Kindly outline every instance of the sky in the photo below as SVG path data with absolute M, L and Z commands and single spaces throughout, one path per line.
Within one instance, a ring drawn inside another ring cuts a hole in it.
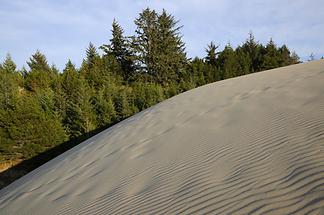
M 134 20 L 142 10 L 148 7 L 159 12 L 164 8 L 176 18 L 182 26 L 181 32 L 185 43 L 188 57 L 204 57 L 206 45 L 212 41 L 222 48 L 228 43 L 235 47 L 245 41 L 251 30 L 258 42 L 265 44 L 272 38 L 278 46 L 285 44 L 305 61 L 306 61 L 312 52 L 317 59 L 324 55 L 324 0 L 318 0 L 193 0 L 121 0 L 117 1 L 103 0 L 0 0 L 0 62 L 3 62 L 8 52 L 20 69 L 35 51 L 39 50 L 46 55 L 49 64 L 55 64 L 61 71 L 69 59 L 79 67 L 85 55 L 85 51 L 91 41 L 97 47 L 108 42 L 111 37 L 111 24 L 114 18 L 118 21 L 125 31 L 125 35 L 133 35 L 135 29 Z

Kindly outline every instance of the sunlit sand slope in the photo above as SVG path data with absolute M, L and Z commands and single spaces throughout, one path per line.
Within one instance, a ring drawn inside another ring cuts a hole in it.
M 140 113 L 108 129 L 58 157 L 0 191 L 0 214 L 198 214 L 324 214 L 324 60 L 266 71 L 211 84 L 181 94 Z

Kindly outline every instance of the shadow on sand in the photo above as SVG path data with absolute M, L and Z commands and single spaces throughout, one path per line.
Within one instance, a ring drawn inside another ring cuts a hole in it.
M 65 142 L 46 151 L 40 154 L 29 159 L 25 160 L 14 166 L 13 166 L 6 170 L 0 173 L 0 189 L 4 188 L 5 187 L 14 181 L 30 172 L 40 166 L 68 150 L 79 144 L 89 138 L 112 126 L 113 125 L 108 125 L 110 126 L 105 126 L 97 129 L 85 134 L 71 140 Z

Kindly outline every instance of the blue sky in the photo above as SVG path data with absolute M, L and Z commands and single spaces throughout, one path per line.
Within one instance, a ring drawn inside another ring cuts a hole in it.
M 79 67 L 85 55 L 85 51 L 90 41 L 98 47 L 110 39 L 110 30 L 112 21 L 115 17 L 124 28 L 126 36 L 133 34 L 135 27 L 133 22 L 141 10 L 147 7 L 160 11 L 164 8 L 178 19 L 183 27 L 181 31 L 183 35 L 183 40 L 186 44 L 186 49 L 189 57 L 197 56 L 201 57 L 205 55 L 204 50 L 209 42 L 213 41 L 222 47 L 229 42 L 234 46 L 242 43 L 248 36 L 250 29 L 258 41 L 265 43 L 271 38 L 279 45 L 287 44 L 290 49 L 296 51 L 303 61 L 313 52 L 317 59 L 324 55 L 324 0 L 214 0 L 154 0 L 150 1 L 140 0 L 123 0 L 119 1 L 99 0 L 0 0 L 0 61 L 4 60 L 5 56 L 9 52 L 19 68 L 26 64 L 26 60 L 38 49 L 46 55 L 49 63 L 53 63 L 61 70 L 69 58 Z

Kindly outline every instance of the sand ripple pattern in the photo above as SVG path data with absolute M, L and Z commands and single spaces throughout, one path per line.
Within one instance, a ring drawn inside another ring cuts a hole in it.
M 210 84 L 181 94 L 140 113 L 108 129 L 58 157 L 0 191 L 0 214 L 169 214 L 324 214 L 324 60 L 281 68 Z

